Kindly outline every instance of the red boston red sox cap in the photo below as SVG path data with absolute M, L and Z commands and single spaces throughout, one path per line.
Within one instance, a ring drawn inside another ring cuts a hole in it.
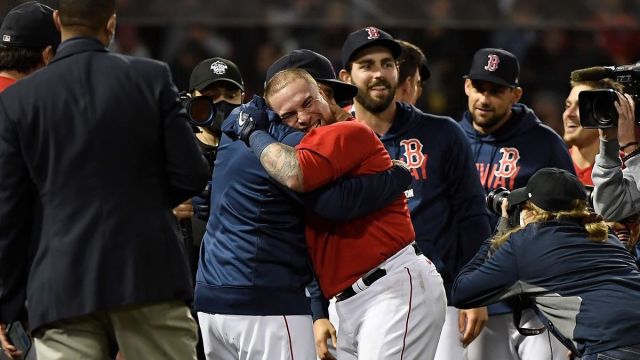
M 489 48 L 484 48 L 479 50 L 475 53 L 469 74 L 464 77 L 473 80 L 482 80 L 509 87 L 517 87 L 519 82 L 519 75 L 520 67 L 517 58 L 511 53 L 503 49 Z

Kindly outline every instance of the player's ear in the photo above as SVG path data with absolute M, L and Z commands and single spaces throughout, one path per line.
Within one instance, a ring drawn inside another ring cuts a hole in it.
M 52 14 L 53 18 L 54 24 L 57 30 L 60 31 L 61 31 L 62 23 L 61 23 L 59 10 L 54 10 L 53 15 Z
M 472 83 L 470 79 L 465 79 L 464 85 L 465 93 L 468 96 L 472 95 L 471 94 L 471 88 L 473 87 Z
M 348 73 L 345 69 L 341 69 L 343 70 L 340 70 L 339 75 L 340 80 L 347 83 L 351 83 L 351 77 L 349 71 Z
M 42 50 L 42 53 L 41 53 L 44 64 L 47 65 L 53 57 L 54 55 L 53 47 L 51 46 L 47 46 L 46 48 Z
M 514 101 L 513 101 L 514 103 L 519 101 L 522 96 L 523 92 L 523 90 L 521 87 L 517 87 L 513 89 Z

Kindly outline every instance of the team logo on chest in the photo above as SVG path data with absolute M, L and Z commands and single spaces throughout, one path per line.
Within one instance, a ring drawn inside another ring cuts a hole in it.
M 515 180 L 521 168 L 518 163 L 520 156 L 517 148 L 505 147 L 499 150 L 502 156 L 498 163 L 488 163 L 490 164 L 480 163 L 476 164 L 480 177 L 481 182 L 484 187 L 488 189 L 494 189 L 498 187 L 505 187 L 513 191 Z
M 404 160 L 407 165 L 411 170 L 412 174 L 416 180 L 423 180 L 427 178 L 427 167 L 428 155 L 422 152 L 423 148 L 423 144 L 417 139 L 413 138 L 414 139 L 406 139 L 401 141 L 400 144 L 404 149 Z
M 499 153 L 502 153 L 502 157 L 499 163 L 499 168 L 495 172 L 495 177 L 512 177 L 516 173 L 518 168 L 517 163 L 520 158 L 519 152 L 517 148 L 501 148 Z

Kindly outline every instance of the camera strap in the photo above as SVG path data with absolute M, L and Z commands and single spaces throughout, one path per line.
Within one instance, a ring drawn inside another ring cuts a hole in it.
M 513 323 L 515 327 L 520 334 L 524 336 L 532 336 L 539 335 L 545 332 L 546 327 L 536 328 L 524 328 L 520 326 L 521 316 L 522 318 L 522 312 L 525 308 L 529 308 L 528 303 L 523 297 L 519 296 L 512 302 L 513 308 Z

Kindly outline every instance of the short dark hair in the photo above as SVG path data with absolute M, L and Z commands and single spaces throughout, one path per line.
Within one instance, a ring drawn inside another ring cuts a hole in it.
M 115 13 L 115 0 L 59 0 L 59 10 L 61 22 L 64 26 L 75 27 L 84 27 L 93 30 L 98 30 L 106 24 L 111 16 Z
M 28 74 L 36 70 L 45 65 L 42 54 L 42 49 L 36 49 L 17 47 L 0 47 L 0 71 L 16 71 L 24 74 Z
M 421 65 L 426 63 L 426 57 L 420 48 L 406 41 L 400 40 L 395 40 L 402 46 L 402 53 L 398 60 L 399 71 L 398 76 L 398 83 L 402 83 L 409 77 L 414 75 Z
M 622 93 L 625 87 L 621 84 L 611 79 L 606 78 L 601 80 L 593 81 L 577 81 L 571 80 L 570 82 L 571 88 L 579 85 L 583 85 L 591 87 L 593 89 L 609 89 L 614 90 Z

